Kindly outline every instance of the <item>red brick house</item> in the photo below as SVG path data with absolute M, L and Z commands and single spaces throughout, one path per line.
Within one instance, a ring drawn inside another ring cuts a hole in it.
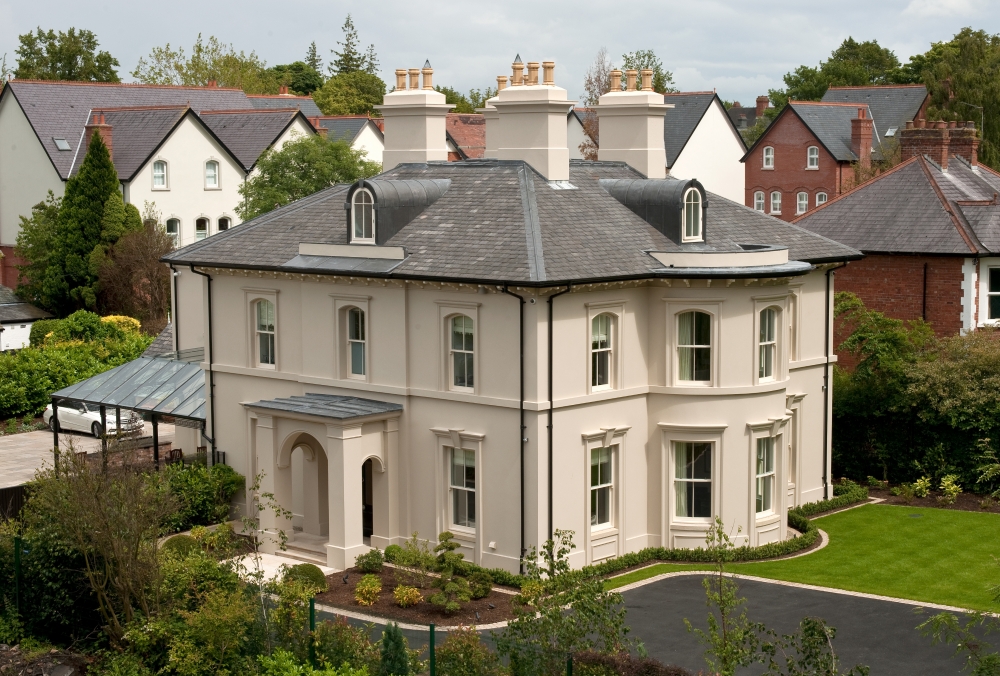
M 850 189 L 854 183 L 854 163 L 865 165 L 891 151 L 891 141 L 905 124 L 923 113 L 929 100 L 924 85 L 866 87 L 831 87 L 820 102 L 790 101 L 743 158 L 745 169 L 745 205 L 787 221 L 798 218 Z
M 945 336 L 1000 322 L 1000 174 L 977 163 L 978 138 L 974 123 L 925 122 L 922 118 L 899 132 L 903 163 L 794 221 L 797 225 L 863 251 L 865 259 L 851 262 L 836 272 L 836 289 L 855 292 L 869 307 L 905 321 L 920 318 L 930 322 L 938 335 Z

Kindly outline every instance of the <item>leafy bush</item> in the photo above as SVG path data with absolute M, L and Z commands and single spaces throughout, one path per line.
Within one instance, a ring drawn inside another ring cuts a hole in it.
M 470 588 L 473 599 L 479 599 L 486 598 L 492 591 L 493 580 L 489 573 L 482 569 L 474 571 L 468 578 Z
M 208 467 L 200 463 L 188 464 L 175 463 L 166 467 L 162 472 L 171 492 L 179 503 L 180 509 L 169 517 L 165 526 L 168 530 L 176 532 L 186 530 L 196 525 L 210 525 L 220 523 L 228 518 L 231 500 L 245 485 L 244 477 L 227 465 L 219 464 Z
M 436 649 L 436 671 L 439 676 L 500 676 L 506 672 L 497 655 L 481 642 L 478 632 L 471 628 L 460 628 L 449 631 L 447 639 Z
M 924 476 L 915 481 L 912 485 L 913 491 L 915 496 L 921 498 L 927 497 L 931 488 L 931 481 L 930 477 Z
M 398 564 L 402 555 L 403 551 L 402 547 L 393 543 L 385 548 L 384 555 L 385 560 L 391 563 Z
M 309 585 L 320 593 L 324 592 L 328 590 L 328 583 L 326 577 L 318 566 L 308 563 L 301 563 L 290 567 L 286 572 L 284 578 L 286 581 L 291 580 L 296 580 Z
M 397 585 L 394 590 L 393 595 L 397 605 L 403 608 L 412 606 L 422 601 L 422 595 L 417 588 L 404 585 Z
M 450 569 L 442 573 L 435 582 L 435 586 L 440 590 L 429 598 L 430 602 L 443 608 L 446 613 L 451 614 L 461 609 L 463 603 L 468 603 L 473 596 L 468 582 L 465 578 L 455 575 Z
M 381 572 L 383 565 L 384 559 L 382 551 L 376 548 L 372 548 L 366 553 L 356 557 L 355 566 L 365 573 L 376 573 Z
M 317 626 L 314 635 L 314 645 L 317 662 L 324 668 L 328 669 L 340 667 L 344 665 L 356 669 L 366 668 L 371 675 L 377 673 L 380 657 L 378 647 L 371 642 L 367 628 L 351 626 L 345 618 L 338 616 L 335 622 L 328 620 Z
M 950 505 L 955 503 L 962 490 L 961 486 L 958 483 L 958 476 L 951 474 L 942 478 L 940 486 L 941 497 L 939 499 L 942 503 Z
M 171 554 L 183 559 L 188 557 L 193 551 L 200 551 L 201 547 L 198 541 L 193 536 L 182 534 L 171 536 L 161 545 L 161 552 Z
M 649 658 L 634 657 L 627 653 L 607 654 L 590 651 L 583 651 L 573 656 L 574 668 L 574 673 L 583 676 L 692 676 L 690 672 L 680 667 L 664 665 L 656 660 Z
M 61 320 L 55 319 L 43 319 L 34 322 L 30 330 L 29 339 L 29 343 L 31 347 L 38 347 L 44 344 L 47 335 L 53 332 Z
M 383 632 L 380 654 L 379 676 L 410 676 L 410 662 L 406 639 L 396 623 L 390 622 Z
M 355 587 L 355 599 L 360 605 L 371 606 L 377 602 L 382 589 L 381 579 L 377 575 L 371 574 L 365 574 Z

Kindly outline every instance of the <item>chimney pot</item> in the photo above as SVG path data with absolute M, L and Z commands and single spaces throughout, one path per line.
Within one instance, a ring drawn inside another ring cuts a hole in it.
M 407 73 L 406 69 L 395 69 L 396 83 L 396 90 L 406 90 L 406 77 Z
M 905 124 L 905 129 L 910 129 L 914 128 L 914 125 L 913 120 L 907 120 Z
M 764 112 L 768 107 L 770 102 L 767 96 L 762 95 L 757 97 L 756 102 L 756 117 L 761 117 L 764 113 Z
M 610 87 L 609 91 L 616 92 L 621 90 L 621 85 L 622 71 L 618 69 L 613 69 L 610 73 Z
M 610 73 L 611 90 L 601 96 L 595 109 L 598 119 L 600 134 L 597 160 L 624 162 L 650 179 L 661 179 L 666 177 L 666 159 L 664 137 L 664 125 L 665 119 L 673 105 L 665 104 L 663 95 L 651 91 L 652 71 L 643 69 L 642 90 L 637 90 L 636 83 L 637 70 L 631 69 L 626 72 L 626 91 L 621 91 L 621 71 L 615 70 Z
M 940 129 L 946 129 L 948 124 L 944 121 L 937 121 L 935 124 L 935 128 Z
M 520 59 L 519 55 L 518 55 L 512 65 L 512 71 L 511 86 L 523 86 L 524 82 L 524 66 Z
M 952 153 L 962 156 L 975 165 L 975 153 L 978 140 L 973 132 L 966 130 L 950 130 L 947 123 L 943 121 L 928 121 L 924 119 L 918 119 L 912 128 L 908 127 L 902 130 L 899 139 L 902 160 L 918 156 L 927 156 L 944 170 L 948 168 L 949 158 Z
M 419 85 L 420 69 L 415 68 L 411 68 L 408 72 L 409 72 L 409 89 L 415 90 L 419 89 Z
M 497 81 L 497 92 L 501 91 L 507 88 L 508 77 L 504 75 L 500 75 L 496 77 Z
M 742 107 L 739 101 L 734 101 L 733 103 L 733 107 L 737 108 L 741 108 Z
M 858 107 L 858 119 L 866 119 L 866 108 L 862 107 Z
M 527 85 L 538 85 L 538 78 L 539 62 L 528 62 L 527 66 L 528 72 L 528 78 Z
M 634 69 L 630 69 L 626 71 L 626 91 L 636 91 L 636 82 L 638 74 L 638 71 Z
M 546 61 L 542 63 L 543 71 L 543 84 L 547 86 L 555 86 L 554 76 L 555 61 Z
M 948 126 L 949 129 L 953 129 L 957 128 L 957 124 L 956 121 L 949 121 Z
M 432 80 L 433 76 L 433 69 L 434 68 L 430 67 L 429 60 L 427 60 L 422 70 L 423 82 L 422 88 L 425 90 L 433 90 Z
M 642 91 L 652 91 L 652 85 L 653 69 L 643 69 L 641 72 L 641 87 Z
M 279 88 L 279 95 L 288 95 L 289 93 L 288 86 L 286 85 L 281 85 Z

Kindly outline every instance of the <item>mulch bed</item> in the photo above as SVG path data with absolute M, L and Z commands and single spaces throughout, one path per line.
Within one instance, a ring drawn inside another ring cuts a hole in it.
M 963 511 L 1000 513 L 1000 503 L 994 500 L 986 509 L 980 505 L 986 496 L 969 493 L 961 493 L 957 498 L 955 503 L 950 505 L 938 503 L 939 492 L 932 492 L 925 498 L 914 497 L 909 503 L 901 496 L 893 496 L 888 489 L 869 488 L 870 497 L 884 498 L 886 504 L 911 506 L 916 507 L 931 507 Z
M 382 581 L 382 591 L 376 604 L 372 606 L 362 606 L 354 598 L 355 587 L 364 574 L 357 568 L 347 569 L 348 583 L 343 582 L 344 573 L 336 573 L 327 577 L 329 591 L 316 595 L 317 602 L 345 609 L 406 623 L 424 625 L 432 623 L 439 626 L 479 626 L 514 619 L 512 601 L 514 595 L 493 590 L 486 598 L 470 601 L 458 612 L 448 615 L 438 606 L 427 600 L 438 590 L 428 584 L 427 588 L 421 589 L 424 601 L 407 608 L 401 608 L 394 602 L 393 591 L 397 584 L 395 569 L 385 566 L 379 575 Z
M 52 649 L 49 653 L 35 654 L 26 654 L 17 646 L 10 646 L 0 643 L 0 674 L 16 676 L 81 676 L 87 673 L 88 659 L 80 655 Z

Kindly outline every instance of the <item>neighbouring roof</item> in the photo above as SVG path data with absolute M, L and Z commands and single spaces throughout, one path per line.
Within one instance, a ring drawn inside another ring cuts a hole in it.
M 746 107 L 734 105 L 726 111 L 734 127 L 738 130 L 746 129 L 754 127 L 758 120 L 756 106 Z
M 259 109 L 279 109 L 296 108 L 301 110 L 306 117 L 310 117 L 323 116 L 322 112 L 310 96 L 278 95 L 246 95 L 253 107 Z
M 817 138 L 838 161 L 853 162 L 859 159 L 852 150 L 851 133 L 851 120 L 858 117 L 858 105 L 842 104 L 827 104 L 808 102 L 789 101 L 788 106 L 814 134 Z M 873 128 L 872 151 L 872 158 L 881 160 L 880 140 Z M 870 110 L 866 114 L 871 115 Z
M 1000 204 L 996 201 L 1000 187 L 1000 175 L 986 167 L 973 168 L 963 159 L 953 155 L 946 172 L 925 157 L 913 157 L 893 169 L 814 210 L 794 222 L 802 227 L 868 253 L 950 254 L 962 256 L 1000 254 Z
M 402 411 L 403 407 L 396 403 L 346 396 L 311 393 L 302 395 L 243 404 L 250 408 L 263 409 L 314 416 L 339 420 L 345 420 Z
M 480 114 L 466 114 L 448 113 L 446 119 L 446 133 L 448 138 L 456 148 L 462 159 L 479 159 L 484 157 L 486 146 L 486 130 L 485 117 Z
M 675 106 L 666 112 L 664 124 L 664 138 L 667 162 L 667 168 L 671 167 L 680 155 L 691 136 L 714 101 L 718 98 L 716 92 L 690 92 L 686 93 L 669 93 L 664 95 L 664 102 Z M 742 138 L 734 128 L 734 134 L 743 145 Z M 723 105 L 719 99 L 719 106 Z
M 200 421 L 204 421 L 206 412 L 205 375 L 198 364 L 143 356 L 113 369 L 104 372 L 53 393 L 51 397 L 83 402 L 99 406 L 117 407 Z
M 11 323 L 30 322 L 53 317 L 50 313 L 20 299 L 13 290 L 5 286 L 0 285 L 0 323 Z
M 381 137 L 382 131 L 366 116 L 325 116 L 317 118 L 312 118 L 311 123 L 327 130 L 327 137 L 332 140 L 342 140 L 352 144 L 364 128 L 370 124 L 376 133 Z
M 173 328 L 172 323 L 168 323 L 162 331 L 158 334 L 156 338 L 146 349 L 141 356 L 146 357 L 158 357 L 173 352 Z
M 203 111 L 200 116 L 205 125 L 213 132 L 248 171 L 254 166 L 262 153 L 273 145 L 298 116 L 303 115 L 299 109 Z
M 679 245 L 624 205 L 600 185 L 600 179 L 642 179 L 640 174 L 623 163 L 570 161 L 570 185 L 550 184 L 524 161 L 469 160 L 465 161 L 399 165 L 373 179 L 386 186 L 403 181 L 450 180 L 446 190 L 383 243 L 388 247 L 402 247 L 407 254 L 386 272 L 363 273 L 372 276 L 460 280 L 476 283 L 512 282 L 534 284 L 605 279 L 644 278 L 681 272 L 663 270 L 663 265 L 646 252 L 714 251 L 743 252 L 745 243 L 786 246 L 791 260 L 813 262 L 845 260 L 859 256 L 857 251 L 721 197 L 709 193 L 704 243 Z M 348 244 L 345 204 L 351 185 L 337 185 L 167 255 L 164 260 L 190 265 L 311 272 L 290 263 L 299 256 L 299 243 Z
M 903 129 L 907 121 L 914 119 L 928 95 L 926 85 L 885 85 L 862 87 L 830 87 L 822 98 L 822 102 L 850 103 L 867 105 L 874 122 L 876 134 L 884 139 L 890 129 Z
M 112 127 L 113 162 L 120 180 L 127 181 L 132 179 L 166 138 L 190 110 L 186 105 L 173 106 L 124 108 L 94 108 L 104 113 L 106 123 Z M 88 149 L 88 145 L 85 139 L 70 174 L 77 174 Z
M 242 90 L 210 87 L 192 87 L 21 80 L 14 79 L 5 85 L 1 96 L 14 95 L 63 181 L 68 178 L 75 159 L 82 161 L 81 146 L 83 142 L 84 127 L 90 119 L 91 111 L 100 108 L 113 108 L 163 106 L 190 106 L 194 111 L 251 108 L 251 103 Z M 65 140 L 70 150 L 58 151 L 55 139 Z

